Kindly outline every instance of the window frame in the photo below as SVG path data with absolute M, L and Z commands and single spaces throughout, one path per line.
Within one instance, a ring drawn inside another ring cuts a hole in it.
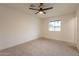
M 60 25 L 61 26 L 56 26 L 54 24 L 53 28 L 54 30 L 53 30 L 47 29 L 51 32 L 61 32 L 62 22 L 63 21 L 59 20 L 52 20 L 54 21 L 49 21 L 48 25 L 49 23 L 48 29 L 50 26 L 50 22 L 54 22 L 59 21 L 61 22 Z M 58 28 L 59 27 L 61 29 L 58 31 L 55 30 L 56 28 L 57 27 Z

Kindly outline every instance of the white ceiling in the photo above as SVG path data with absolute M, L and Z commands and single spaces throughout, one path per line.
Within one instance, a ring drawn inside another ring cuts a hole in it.
M 0 4 L 0 6 L 4 6 L 8 8 L 10 8 L 18 11 L 23 12 L 27 14 L 32 15 L 37 17 L 41 17 L 41 18 L 54 16 L 63 15 L 69 13 L 75 12 L 77 7 L 79 4 L 77 3 L 46 3 L 44 4 L 44 8 L 47 7 L 55 7 L 53 9 L 49 10 L 46 11 L 46 15 L 34 14 L 38 11 L 30 10 L 29 9 L 29 5 L 30 7 L 31 3 L 25 3 L 25 4 L 20 3 L 14 4 L 15 3 L 10 3 L 8 4 Z M 35 3 L 37 4 L 32 3 L 32 4 L 36 5 L 36 7 L 40 4 Z

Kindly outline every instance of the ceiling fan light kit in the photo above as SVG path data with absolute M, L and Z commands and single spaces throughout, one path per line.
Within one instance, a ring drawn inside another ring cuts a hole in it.
M 41 12 L 40 10 L 39 14 L 43 14 L 42 10 Z

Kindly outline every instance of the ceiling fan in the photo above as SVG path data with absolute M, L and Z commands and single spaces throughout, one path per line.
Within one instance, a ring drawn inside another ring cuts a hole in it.
M 43 8 L 44 4 L 43 3 L 40 3 L 39 7 L 38 5 L 38 9 L 36 9 L 32 7 L 29 8 L 29 9 L 38 11 L 34 14 L 39 14 L 37 13 L 42 14 L 46 14 L 46 12 L 44 11 L 48 10 L 53 9 L 53 7 Z

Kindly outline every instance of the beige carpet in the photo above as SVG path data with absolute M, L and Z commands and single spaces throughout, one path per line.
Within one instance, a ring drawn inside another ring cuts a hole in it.
M 70 46 L 68 46 L 68 44 L 58 41 L 46 39 L 39 39 L 31 41 L 30 42 L 19 45 L 8 49 L 6 49 L 2 51 L 0 51 L 0 55 L 3 56 L 75 56 L 79 55 L 79 54 L 76 50 L 76 49 Z

